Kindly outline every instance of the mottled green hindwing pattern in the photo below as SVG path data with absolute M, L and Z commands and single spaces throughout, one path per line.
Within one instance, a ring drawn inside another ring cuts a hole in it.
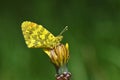
M 41 25 L 39 25 L 33 22 L 28 21 L 24 21 L 21 26 L 22 28 L 23 35 L 26 43 L 29 48 L 52 48 L 59 44 L 63 37 L 64 36 L 58 36 L 56 37 Z

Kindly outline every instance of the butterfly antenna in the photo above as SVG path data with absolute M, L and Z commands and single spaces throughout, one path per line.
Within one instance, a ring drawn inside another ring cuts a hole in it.
M 59 35 L 61 35 L 66 31 L 68 30 L 68 26 L 64 26 L 66 27 L 61 31 Z

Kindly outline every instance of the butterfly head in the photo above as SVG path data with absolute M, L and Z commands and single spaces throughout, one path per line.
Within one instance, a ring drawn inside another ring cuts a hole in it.
M 56 37 L 56 40 L 59 44 L 60 42 L 63 38 L 64 37 L 60 35 Z
M 57 36 L 53 39 L 49 45 L 47 45 L 48 47 L 47 48 L 53 49 L 54 47 L 59 45 L 61 40 L 62 40 L 63 36 L 59 36 L 61 35 Z

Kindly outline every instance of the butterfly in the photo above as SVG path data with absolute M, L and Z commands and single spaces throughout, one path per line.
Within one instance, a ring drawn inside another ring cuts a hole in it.
M 66 29 L 67 31 L 67 25 L 65 29 L 64 27 L 64 30 L 60 33 L 61 34 L 55 37 L 54 35 L 41 25 L 39 25 L 33 22 L 29 21 L 24 21 L 21 25 L 22 30 L 25 41 L 29 49 L 30 48 L 50 48 L 51 49 L 60 44 L 60 42 L 63 38 L 63 36 L 61 35 Z

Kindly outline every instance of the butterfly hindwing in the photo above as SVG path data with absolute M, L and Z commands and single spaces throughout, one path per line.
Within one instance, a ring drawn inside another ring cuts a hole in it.
M 21 26 L 22 28 L 24 38 L 26 43 L 29 48 L 52 48 L 58 44 L 59 44 L 62 39 L 62 36 L 58 36 L 56 37 L 41 25 L 39 25 L 35 23 L 28 21 L 24 21 Z

